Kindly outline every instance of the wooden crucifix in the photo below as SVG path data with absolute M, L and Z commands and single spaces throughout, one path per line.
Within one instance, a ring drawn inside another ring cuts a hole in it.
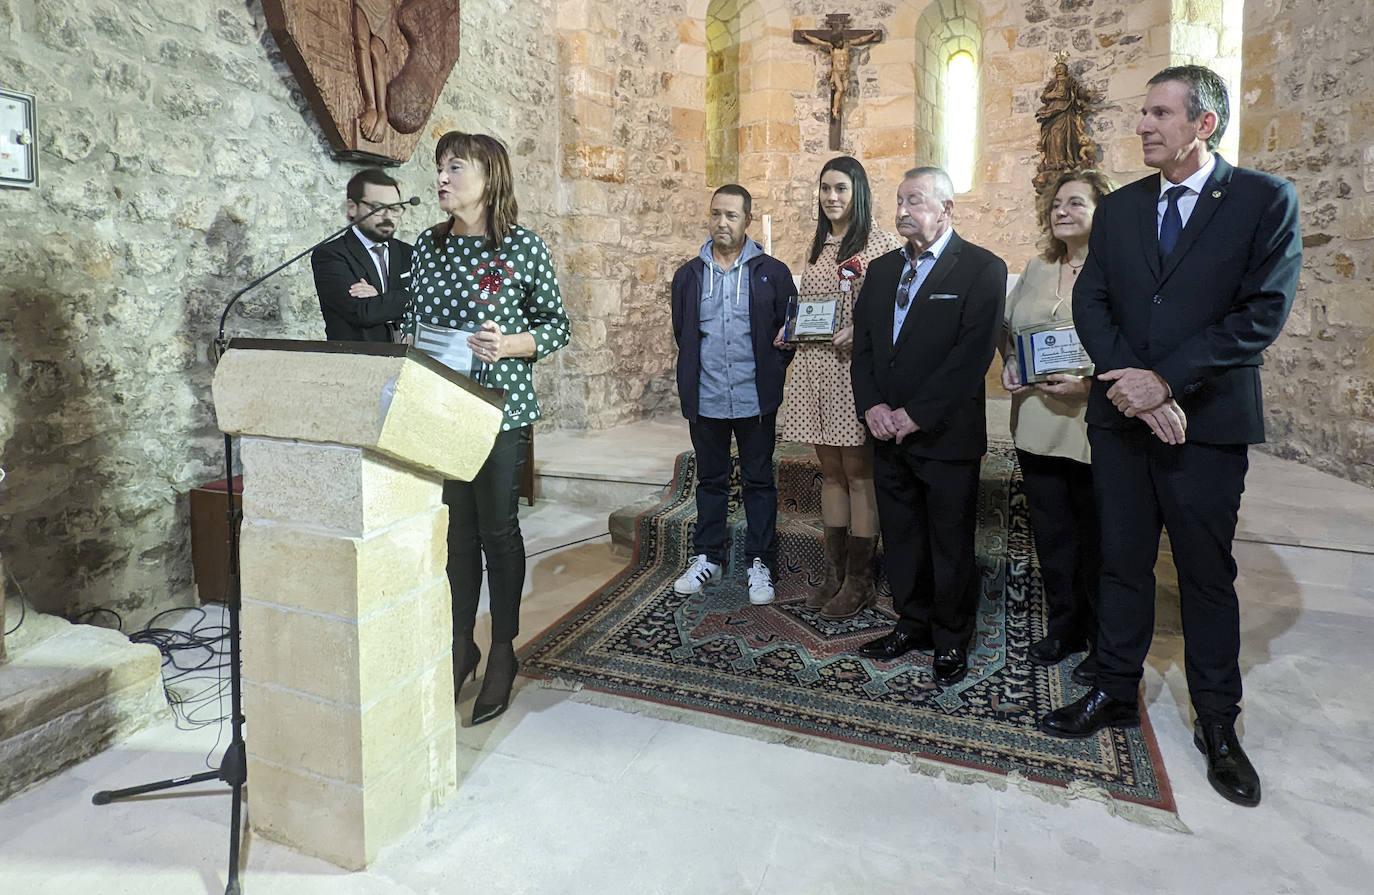
M 882 29 L 857 30 L 848 28 L 851 15 L 832 13 L 826 16 L 825 29 L 793 30 L 794 43 L 815 45 L 829 51 L 831 63 L 829 78 L 832 93 L 830 115 L 830 150 L 839 150 L 841 142 L 842 115 L 842 100 L 849 87 L 852 75 L 850 51 L 853 47 L 880 42 L 884 36 Z

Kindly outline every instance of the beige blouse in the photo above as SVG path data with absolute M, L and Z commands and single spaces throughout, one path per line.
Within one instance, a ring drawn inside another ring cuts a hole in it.
M 1012 396 L 1010 426 L 1016 446 L 1024 451 L 1044 456 L 1063 457 L 1085 463 L 1091 462 L 1085 422 L 1086 399 L 1064 399 L 1033 390 Z M 1071 295 L 1058 295 L 1059 265 L 1036 257 L 1029 261 L 1024 272 L 1006 299 L 1005 321 L 1008 338 L 1003 341 L 1002 355 L 1005 360 L 1011 350 L 1010 334 L 1025 326 L 1061 320 L 1072 321 Z

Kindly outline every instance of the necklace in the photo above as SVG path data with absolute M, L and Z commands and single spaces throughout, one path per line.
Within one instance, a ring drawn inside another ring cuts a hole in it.
M 1072 276 L 1076 277 L 1086 263 L 1086 259 L 1083 261 L 1076 265 L 1066 260 L 1064 263 L 1069 269 Z

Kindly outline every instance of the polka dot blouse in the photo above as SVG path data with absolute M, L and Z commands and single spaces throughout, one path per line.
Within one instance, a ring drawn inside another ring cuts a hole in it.
M 486 236 L 460 236 L 449 234 L 448 221 L 426 231 L 415 243 L 412 262 L 412 303 L 405 322 L 407 330 L 413 330 L 415 319 L 429 325 L 471 329 L 485 320 L 494 320 L 505 334 L 530 332 L 537 348 L 535 358 L 501 358 L 491 369 L 487 384 L 507 391 L 502 431 L 526 426 L 540 419 L 540 409 L 533 390 L 532 363 L 567 344 L 571 333 L 550 254 L 544 242 L 530 230 L 513 226 L 496 250 L 488 248 Z M 436 232 L 443 241 L 436 247 Z

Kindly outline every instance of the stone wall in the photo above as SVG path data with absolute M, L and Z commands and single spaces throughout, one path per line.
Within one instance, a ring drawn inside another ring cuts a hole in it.
M 9 473 L 0 514 L 0 550 L 38 608 L 71 616 L 98 605 L 122 612 L 127 627 L 140 625 L 153 611 L 193 600 L 185 491 L 222 473 L 221 447 L 210 403 L 207 349 L 228 294 L 343 222 L 343 188 L 357 165 L 336 163 L 270 35 L 258 3 L 235 0 L 0 0 L 0 85 L 37 95 L 42 186 L 32 191 L 0 190 L 0 211 L 14 224 L 0 263 L 0 460 Z M 406 235 L 439 218 L 432 190 L 434 137 L 452 127 L 492 131 L 512 147 L 524 222 L 557 244 L 558 136 L 546 113 L 556 101 L 552 0 L 462 3 L 462 55 L 415 155 L 399 172 L 405 191 L 425 199 L 401 229 Z M 230 335 L 323 338 L 307 260 L 244 299 L 230 321 Z M 563 359 L 556 355 L 540 369 L 540 390 L 555 419 L 560 414 Z
M 1275 453 L 1374 486 L 1374 98 L 1369 87 L 1374 80 L 1374 16 L 1366 0 L 1337 0 L 1316 5 L 1285 0 L 1250 0 L 1246 4 L 1241 162 L 1289 178 L 1297 185 L 1302 212 L 1304 263 L 1299 293 L 1283 335 L 1267 353 L 1264 371 L 1269 447 Z

